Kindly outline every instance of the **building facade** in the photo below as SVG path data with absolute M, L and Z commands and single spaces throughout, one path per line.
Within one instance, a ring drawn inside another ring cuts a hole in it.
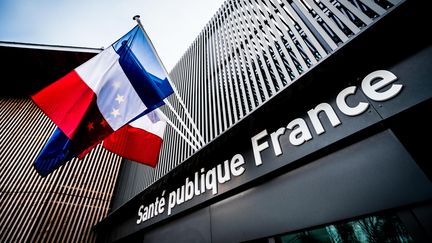
M 308 242 L 432 242 L 432 192 L 429 144 L 422 142 L 432 136 L 429 114 L 432 107 L 432 39 L 425 34 L 429 8 L 411 0 L 227 0 L 205 27 L 169 74 L 181 98 L 172 94 L 169 100 L 177 114 L 166 107 L 161 108 L 188 139 L 188 143 L 171 127 L 167 127 L 159 163 L 155 169 L 120 158 L 98 147 L 81 161 L 71 161 L 46 178 L 39 177 L 31 165 L 55 127 L 27 97 L 90 58 L 100 50 L 0 43 L 1 65 L 5 77 L 14 77 L 9 88 L 1 90 L 0 139 L 0 242 Z M 14 72 L 17 67 L 27 67 L 25 72 Z M 183 120 L 190 133 L 182 127 Z
M 428 149 L 420 140 L 429 136 L 430 119 L 424 116 L 431 107 L 431 38 L 424 36 L 418 37 L 427 18 L 423 7 L 413 1 L 381 0 L 244 0 L 225 2 L 170 73 L 182 99 L 171 95 L 170 102 L 193 133 L 190 138 L 198 149 L 194 149 L 168 126 L 159 163 L 154 170 L 126 160 L 121 170 L 111 213 L 95 227 L 101 242 L 202 242 L 308 242 L 321 240 L 325 242 L 405 242 L 430 241 L 432 191 Z M 163 111 L 181 128 L 181 122 L 166 106 Z M 188 115 L 180 107 L 183 100 L 195 123 L 188 123 Z M 202 137 L 194 133 L 194 124 Z
M 363 31 L 393 8 L 400 1 L 270 1 L 254 1 L 227 1 L 212 18 L 173 69 L 170 74 L 204 141 L 195 140 L 198 147 L 210 142 L 278 93 L 297 80 L 308 71 Z M 132 164 L 128 164 L 141 178 L 127 195 L 119 195 L 121 202 L 115 204 L 121 204 L 147 187 L 184 161 L 195 152 L 172 128 L 168 128 L 160 161 L 156 170 Z M 193 133 L 193 125 L 188 119 L 177 97 L 173 95 L 168 99 Z M 168 109 L 163 110 L 180 129 L 182 127 L 175 115 Z M 188 138 L 193 142 L 193 136 Z M 187 135 L 183 128 L 182 132 Z

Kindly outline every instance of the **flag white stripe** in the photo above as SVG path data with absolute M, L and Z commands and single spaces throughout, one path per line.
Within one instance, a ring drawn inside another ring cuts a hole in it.
M 93 91 L 96 95 L 98 108 L 105 119 L 114 131 L 118 129 L 129 122 L 147 108 L 138 95 L 118 62 L 119 56 L 112 47 L 109 47 L 90 60 L 76 68 L 75 70 L 81 78 Z M 123 99 L 118 99 L 119 95 Z

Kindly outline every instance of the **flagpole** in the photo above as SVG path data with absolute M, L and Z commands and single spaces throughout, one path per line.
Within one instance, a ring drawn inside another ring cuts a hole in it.
M 158 116 L 159 116 L 169 124 L 180 136 L 182 138 L 186 141 L 189 146 L 190 146 L 196 151 L 199 149 L 192 143 L 187 138 L 173 123 L 160 109 L 156 109 Z
M 170 102 L 166 99 L 164 101 L 165 103 L 168 107 L 174 114 L 174 115 L 179 121 L 182 126 L 191 137 L 192 139 L 196 144 L 199 148 L 203 146 L 205 144 L 200 144 L 200 143 L 195 137 L 184 122 L 183 120 L 175 110 L 172 106 Z
M 133 18 L 137 23 L 141 30 L 144 34 L 151 47 L 164 71 L 167 77 L 168 82 L 170 83 L 176 96 L 186 115 L 193 128 L 197 134 L 197 135 L 199 139 L 203 146 L 205 142 L 201 134 L 186 107 L 181 97 L 178 92 L 176 87 L 169 76 L 169 75 L 158 54 L 156 51 L 152 42 L 148 37 L 148 36 L 140 20 L 140 16 L 136 14 Z

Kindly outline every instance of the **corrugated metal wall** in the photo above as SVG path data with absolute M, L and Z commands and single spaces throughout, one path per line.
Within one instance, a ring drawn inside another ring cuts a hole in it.
M 204 139 L 208 143 L 293 82 L 336 50 L 401 2 L 403 0 L 227 0 L 215 14 L 173 69 L 170 75 L 193 119 Z M 115 208 L 134 196 L 182 162 L 194 153 L 193 149 L 169 126 L 166 132 L 160 159 L 156 169 L 141 168 L 128 171 L 129 175 L 140 179 L 132 182 L 129 176 L 127 181 L 121 180 L 119 186 L 124 189 L 121 196 L 115 199 Z M 177 98 L 173 95 L 168 99 L 193 132 L 193 129 Z M 180 129 L 180 123 L 171 111 L 163 107 L 165 113 Z M 126 188 L 131 188 L 129 193 L 125 193 Z M 185 130 L 181 129 L 186 134 Z
M 107 215 L 122 159 L 100 147 L 96 148 L 81 161 L 75 159 L 60 168 L 45 178 L 39 177 L 32 165 L 34 160 L 55 129 L 55 125 L 28 99 L 20 99 L 0 98 L 0 218 L 0 242 L 95 242 L 96 238 L 92 228 L 95 224 Z

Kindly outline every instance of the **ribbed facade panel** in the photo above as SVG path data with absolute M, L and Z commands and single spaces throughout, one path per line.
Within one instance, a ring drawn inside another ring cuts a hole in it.
M 0 98 L 0 172 L 1 176 L 0 185 L 0 242 L 95 242 L 96 239 L 92 227 L 107 215 L 122 159 L 100 147 L 96 148 L 86 156 L 84 160 L 72 160 L 51 174 L 44 178 L 38 175 L 33 167 L 33 162 L 54 130 L 56 126 L 28 99 Z
M 206 144 L 210 142 L 278 93 L 362 31 L 402 1 L 398 0 L 228 0 L 221 7 L 201 32 L 172 70 L 170 76 L 192 117 Z M 143 190 L 193 154 L 194 150 L 171 127 L 167 127 L 159 164 L 154 171 L 144 174 L 134 174 L 138 177 L 147 177 L 139 183 L 126 184 L 121 182 L 120 188 L 132 186 L 138 191 Z M 169 101 L 193 133 L 194 129 L 176 96 L 171 95 Z M 164 113 L 188 136 L 175 115 L 166 107 L 162 107 Z M 129 194 L 123 198 L 132 198 L 135 194 Z M 124 203 L 116 201 L 116 206 Z

